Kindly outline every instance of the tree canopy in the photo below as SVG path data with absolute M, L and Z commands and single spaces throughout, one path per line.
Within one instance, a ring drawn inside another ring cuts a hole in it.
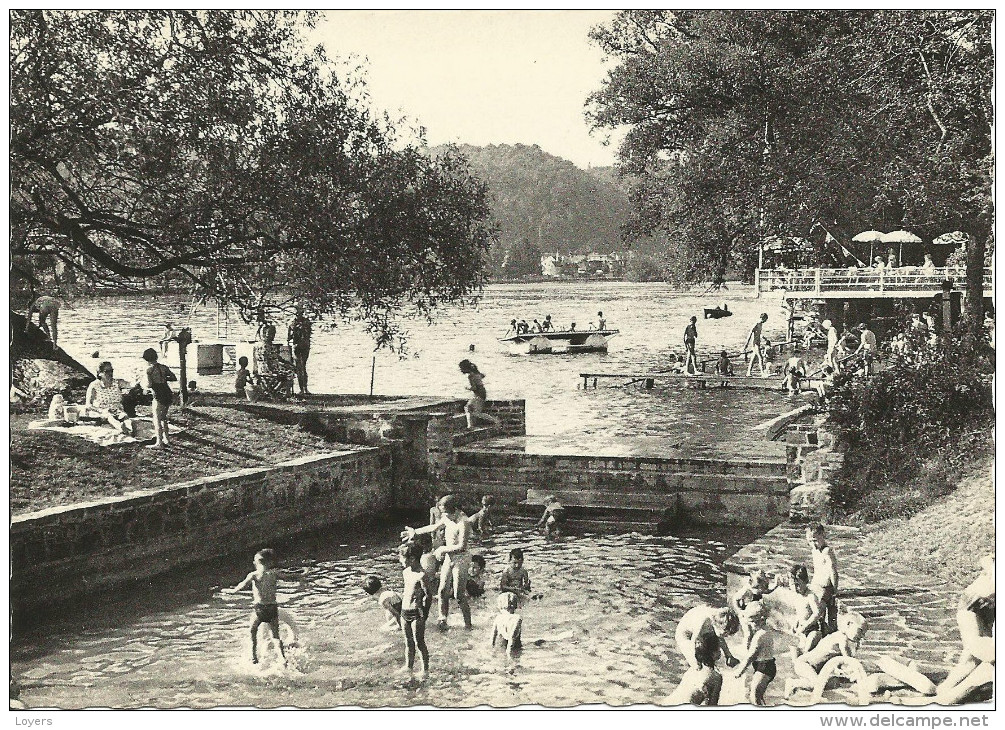
M 370 111 L 359 71 L 335 63 L 303 41 L 317 14 L 280 11 L 30 11 L 11 12 L 11 249 L 15 276 L 43 286 L 41 270 L 55 262 L 64 275 L 100 285 L 124 286 L 167 274 L 189 281 L 197 294 L 237 306 L 247 319 L 264 304 L 267 310 L 301 305 L 315 319 L 358 318 L 367 323 L 380 345 L 393 344 L 399 333 L 394 314 L 401 306 L 428 315 L 438 304 L 471 294 L 481 285 L 484 260 L 493 237 L 486 189 L 454 148 L 431 157 L 400 138 L 391 120 Z
M 688 11 L 626 10 L 590 35 L 614 64 L 602 86 L 586 102 L 593 126 L 629 128 L 619 152 L 621 171 L 632 177 L 634 214 L 627 228 L 630 238 L 665 235 L 663 266 L 675 280 L 721 282 L 729 265 L 749 272 L 756 263 L 757 242 L 768 235 L 809 235 L 818 222 L 846 242 L 860 230 L 907 228 L 929 239 L 947 231 L 962 230 L 984 241 L 991 237 L 993 217 L 991 193 L 993 53 L 991 47 L 992 12 L 973 10 L 927 11 Z

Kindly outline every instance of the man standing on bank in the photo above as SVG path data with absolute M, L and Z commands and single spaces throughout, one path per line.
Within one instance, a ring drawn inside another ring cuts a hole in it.
M 759 320 L 752 328 L 744 346 L 745 351 L 749 350 L 751 354 L 751 358 L 748 365 L 747 376 L 751 377 L 753 367 L 756 361 L 760 369 L 762 377 L 765 373 L 764 354 L 762 339 L 767 343 L 767 338 L 763 338 L 762 331 L 764 323 L 767 321 L 768 317 L 767 313 L 762 313 Z
M 304 316 L 302 308 L 298 304 L 294 318 L 288 328 L 288 343 L 291 348 L 297 380 L 301 395 L 308 395 L 307 361 L 310 353 L 312 328 L 311 322 Z

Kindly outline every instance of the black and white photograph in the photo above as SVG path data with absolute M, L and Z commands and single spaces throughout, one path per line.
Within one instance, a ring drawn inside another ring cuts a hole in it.
M 9 669 L 12 724 L 59 724 L 80 709 L 626 708 L 743 713 L 731 722 L 828 718 L 984 717 L 995 708 L 995 13 L 994 9 L 568 10 L 27 9 L 9 9 Z M 290 722 L 261 712 L 222 722 Z

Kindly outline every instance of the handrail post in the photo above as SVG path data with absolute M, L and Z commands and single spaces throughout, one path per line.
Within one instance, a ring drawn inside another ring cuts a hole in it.
M 817 267 L 815 270 L 815 293 L 819 295 L 821 291 L 821 268 Z

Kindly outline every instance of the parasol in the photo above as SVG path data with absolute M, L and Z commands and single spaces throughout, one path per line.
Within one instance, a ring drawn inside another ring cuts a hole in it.
M 873 258 L 873 244 L 882 242 L 884 234 L 882 232 L 875 230 L 868 230 L 858 234 L 852 238 L 853 242 L 870 243 L 870 252 L 868 261 L 868 265 L 872 266 Z
M 852 238 L 852 241 L 864 243 L 878 243 L 883 241 L 884 234 L 882 232 L 874 230 L 869 230 L 858 234 Z
M 956 247 L 967 244 L 969 241 L 970 237 L 967 233 L 959 231 L 953 231 L 953 232 L 940 235 L 931 242 L 935 245 L 952 245 Z
M 921 238 L 910 232 L 905 230 L 898 230 L 882 235 L 880 242 L 890 244 L 899 244 L 898 262 L 902 264 L 903 260 L 902 256 L 903 244 L 907 243 L 914 244 L 923 242 Z

